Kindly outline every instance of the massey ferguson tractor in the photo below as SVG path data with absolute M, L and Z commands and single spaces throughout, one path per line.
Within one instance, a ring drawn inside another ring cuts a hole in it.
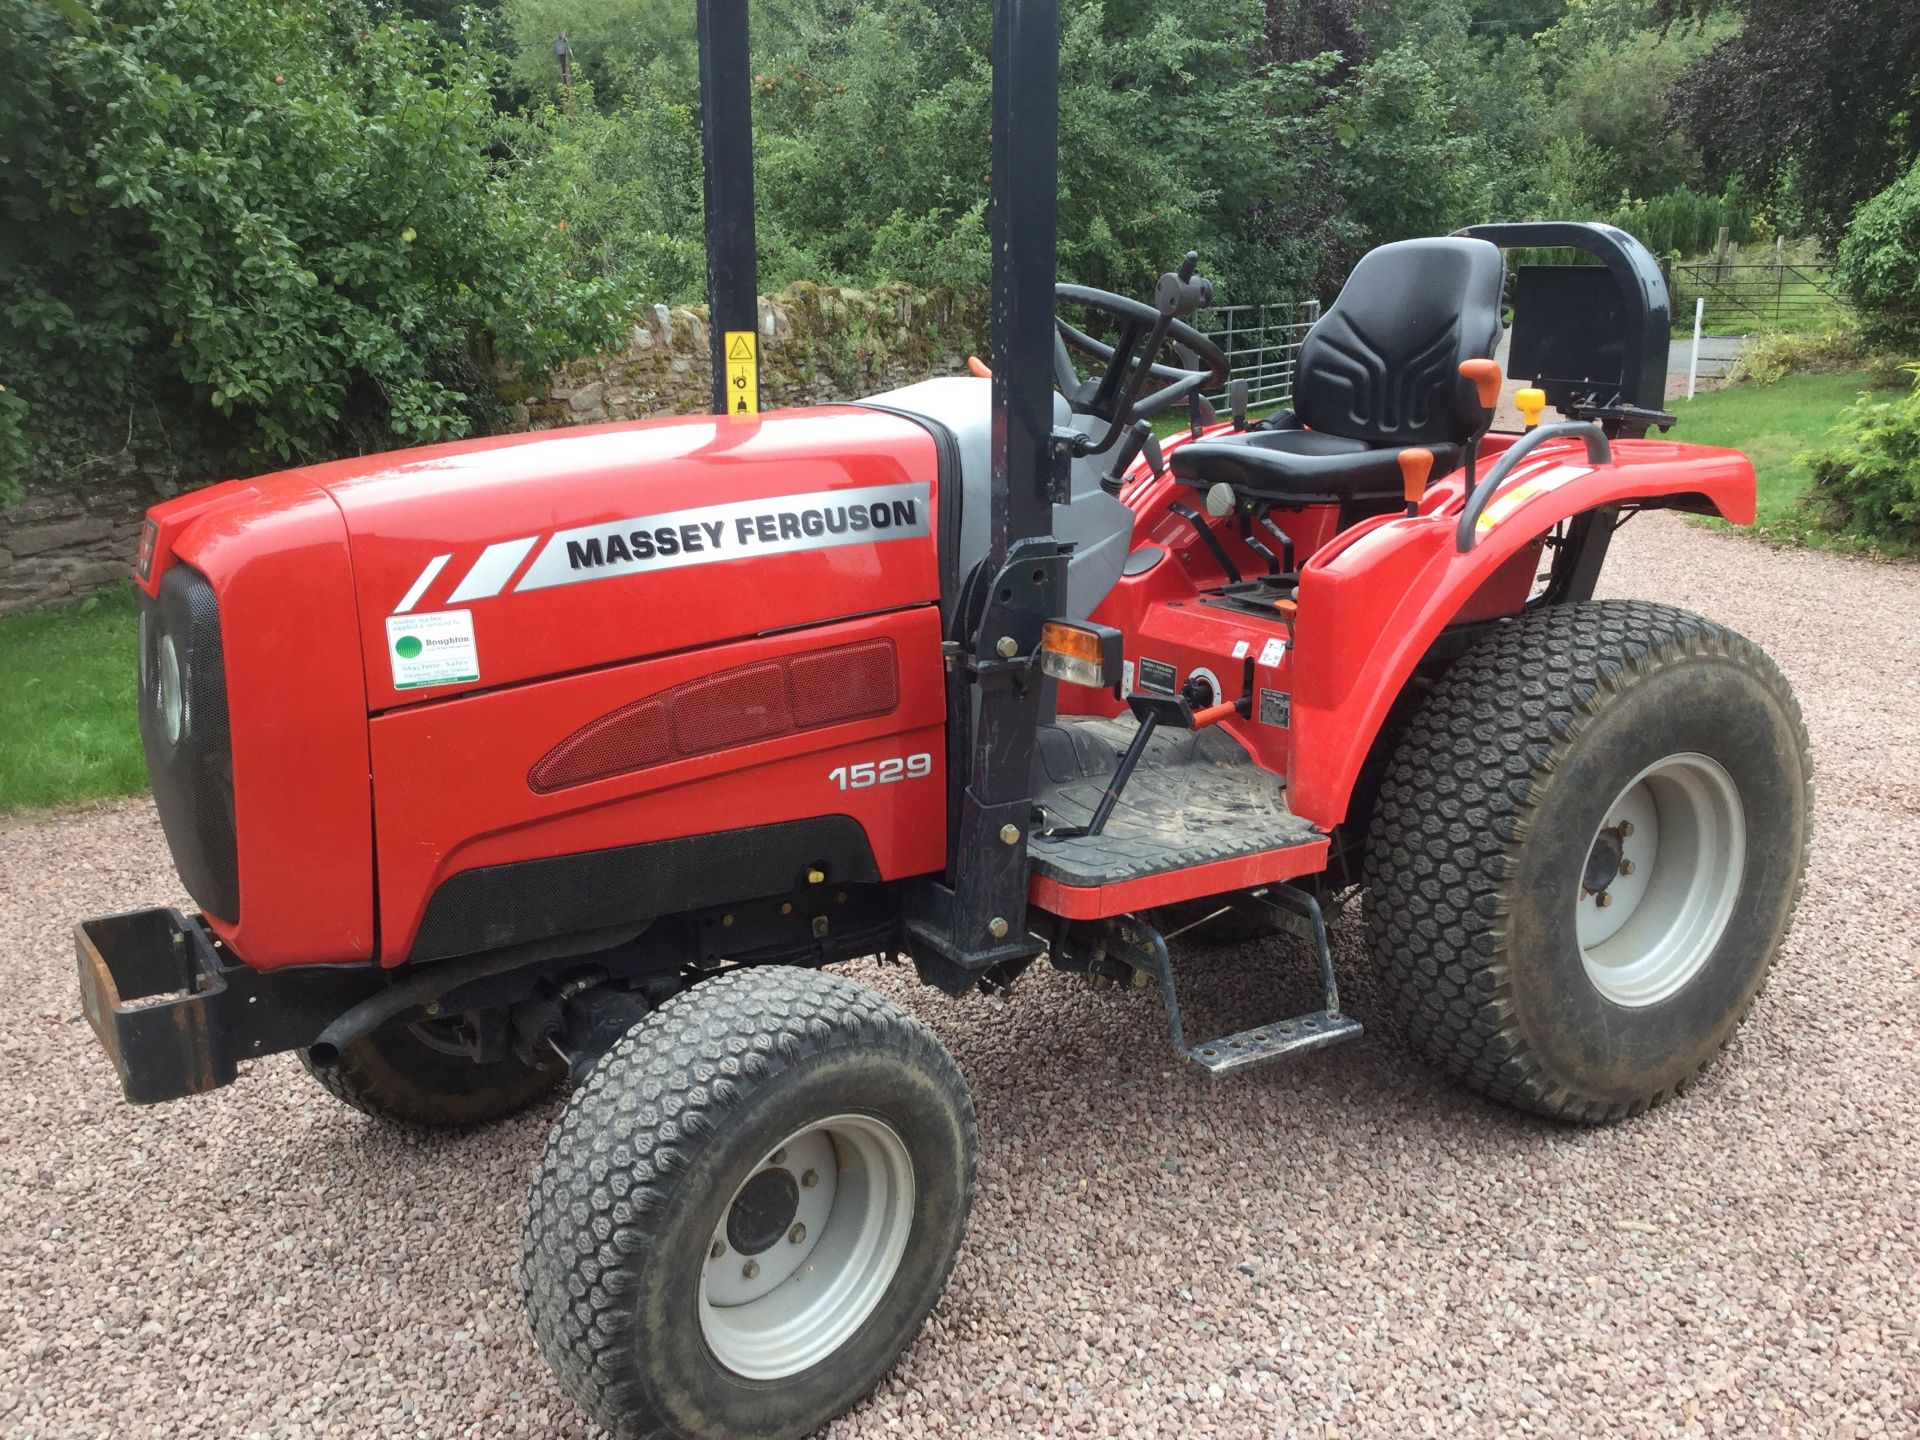
M 705 0 L 701 32 L 717 414 L 447 444 L 221 483 L 154 507 L 139 551 L 139 718 L 160 821 L 196 913 L 152 908 L 76 927 L 85 1011 L 134 1103 L 224 1086 L 244 1060 L 290 1050 L 347 1105 L 404 1125 L 477 1125 L 571 1088 L 532 1185 L 519 1271 L 536 1343 L 589 1415 L 620 1435 L 763 1440 L 808 1434 L 873 1388 L 937 1302 L 963 1239 L 975 1166 L 976 1126 L 962 1075 L 925 1025 L 827 966 L 895 954 L 947 994 L 1011 987 L 1036 962 L 1158 995 L 1177 1054 L 1219 1077 L 1356 1038 L 1330 963 L 1323 911 L 1356 888 L 1397 1025 L 1427 1057 L 1489 1097 L 1560 1121 L 1615 1122 L 1668 1099 L 1709 1064 L 1750 1008 L 1788 927 L 1808 850 L 1810 757 L 1794 697 L 1770 660 L 1740 635 L 1668 606 L 1591 598 L 1614 530 L 1649 508 L 1753 518 L 1754 470 L 1740 453 L 1661 440 L 1668 295 L 1643 247 L 1605 225 L 1495 224 L 1369 252 L 1301 345 L 1290 409 L 1250 418 L 1223 351 L 1188 321 L 1213 298 L 1191 255 L 1145 300 L 1055 282 L 1056 0 L 995 3 L 992 352 L 975 370 L 846 404 L 761 414 L 731 346 L 755 335 L 744 0 Z M 1320 1008 L 1197 1040 L 1182 1027 L 1177 935 L 1295 936 L 1319 973 Z M 1507 308 L 1511 353 L 1528 428 L 1493 430 Z M 1558 248 L 1584 263 L 1506 268 L 1502 251 Z

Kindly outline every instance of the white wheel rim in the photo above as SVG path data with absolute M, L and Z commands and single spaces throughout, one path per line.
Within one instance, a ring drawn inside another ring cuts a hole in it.
M 803 1128 L 769 1150 L 767 1157 L 735 1190 L 721 1213 L 702 1263 L 699 1315 L 707 1345 L 723 1366 L 747 1379 L 772 1380 L 796 1374 L 826 1359 L 842 1346 L 877 1307 L 896 1275 L 911 1231 L 915 1193 L 912 1163 L 904 1143 L 892 1126 L 874 1117 L 842 1114 Z
M 1710 757 L 1692 752 L 1672 755 L 1649 766 L 1620 792 L 1591 841 L 1576 904 L 1576 932 L 1587 974 L 1597 991 L 1615 1004 L 1636 1009 L 1666 1000 L 1693 979 L 1721 941 L 1739 895 L 1746 848 L 1746 823 L 1739 793 L 1727 771 Z

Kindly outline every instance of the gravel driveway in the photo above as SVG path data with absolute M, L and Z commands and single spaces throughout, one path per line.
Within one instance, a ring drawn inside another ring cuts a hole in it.
M 1729 1053 L 1696 1090 L 1651 1117 L 1600 1133 L 1561 1128 L 1488 1108 L 1371 1034 L 1358 1044 L 1220 1082 L 1172 1063 L 1157 999 L 1091 994 L 1042 966 L 1005 1002 L 948 1002 L 872 965 L 857 972 L 929 1018 L 968 1074 L 978 1101 L 984 1164 L 968 1242 L 946 1298 L 898 1371 L 831 1435 L 1920 1435 L 1920 1017 L 1920 641 L 1920 570 L 1786 552 L 1656 515 L 1634 521 L 1617 543 L 1607 591 L 1676 602 L 1732 624 L 1769 648 L 1800 691 L 1816 751 L 1820 808 L 1808 894 L 1774 982 Z M 180 896 L 148 806 L 127 803 L 0 830 L 0 941 L 14 985 L 0 1057 L 0 1436 L 578 1436 L 586 1424 L 543 1369 L 525 1332 L 510 1268 L 525 1186 L 553 1108 L 476 1135 L 428 1140 L 388 1131 L 338 1106 L 283 1055 L 217 1094 L 144 1111 L 127 1108 L 78 1011 L 67 927 L 75 918 Z M 1250 1022 L 1307 1000 L 1303 957 L 1278 944 L 1192 954 L 1185 967 L 1198 1025 Z M 1350 912 L 1337 937 L 1352 1010 L 1367 1021 L 1379 1014 Z

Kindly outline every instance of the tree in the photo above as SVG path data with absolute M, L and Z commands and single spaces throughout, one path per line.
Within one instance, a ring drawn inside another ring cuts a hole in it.
M 1722 13 L 1743 20 L 1740 30 L 1714 44 L 1677 83 L 1670 103 L 1669 118 L 1686 131 L 1715 175 L 1739 175 L 1760 188 L 1783 186 L 1797 198 L 1809 226 L 1831 242 L 1837 242 L 1858 204 L 1887 186 L 1920 152 L 1920 5 L 1873 0 L 1661 0 L 1658 15 L 1668 23 L 1697 22 Z
M 69 20 L 33 0 L 0 0 L 0 129 L 16 137 L 0 202 L 0 370 L 13 416 L 48 467 L 59 467 L 110 422 L 117 438 L 150 420 L 196 468 L 315 457 L 466 433 L 491 413 L 487 354 L 537 370 L 612 341 L 625 325 L 629 301 L 606 279 L 569 274 L 549 221 L 504 187 L 493 166 L 489 67 L 484 53 L 445 44 L 420 22 L 378 21 L 351 0 L 256 0 L 245 7 L 191 0 L 107 0 Z
M 1906 348 L 1908 354 L 1920 340 L 1920 161 L 1916 161 L 1904 176 L 1861 207 L 1838 250 L 1838 276 L 1865 319 L 1871 338 Z
M 1555 91 L 1552 124 L 1554 133 L 1571 142 L 1582 139 L 1605 153 L 1608 185 L 1605 201 L 1613 204 L 1624 193 L 1647 198 L 1702 179 L 1701 158 L 1686 137 L 1659 123 L 1672 86 L 1705 47 L 1678 37 L 1640 30 L 1616 45 L 1597 45 L 1585 51 L 1565 73 Z

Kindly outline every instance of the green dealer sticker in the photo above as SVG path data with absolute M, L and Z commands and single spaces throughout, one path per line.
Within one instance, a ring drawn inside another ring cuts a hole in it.
M 461 610 L 423 614 L 393 615 L 386 619 L 388 649 L 395 689 L 405 689 L 468 683 L 479 680 L 477 649 L 470 611 Z

